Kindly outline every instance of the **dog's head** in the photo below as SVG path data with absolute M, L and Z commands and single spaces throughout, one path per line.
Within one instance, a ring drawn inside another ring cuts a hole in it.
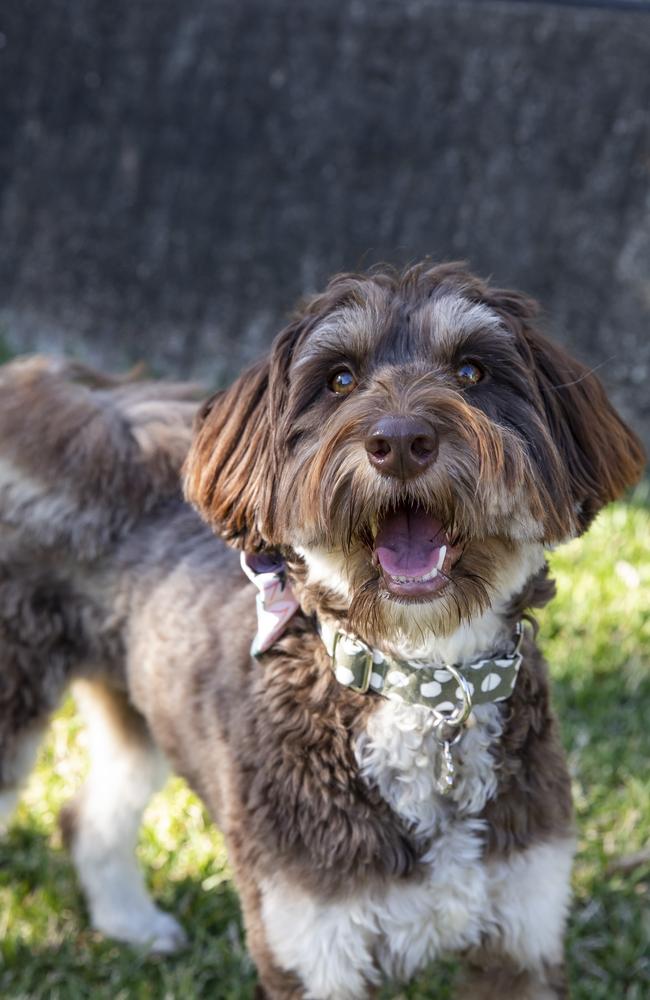
M 312 299 L 275 341 L 269 356 L 245 373 L 229 390 L 217 394 L 203 407 L 186 469 L 186 495 L 226 540 L 251 551 L 274 547 L 300 555 L 307 563 L 311 579 L 346 596 L 352 625 L 367 635 L 369 622 L 385 633 L 447 632 L 500 596 L 509 596 L 543 561 L 543 548 L 581 533 L 601 507 L 638 479 L 644 460 L 639 442 L 612 409 L 597 378 L 535 329 L 536 304 L 516 293 L 493 289 L 456 265 L 419 265 L 401 273 L 385 271 L 335 277 L 324 292 Z

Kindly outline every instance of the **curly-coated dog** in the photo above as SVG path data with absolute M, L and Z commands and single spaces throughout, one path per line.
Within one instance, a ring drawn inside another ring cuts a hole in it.
M 335 278 L 295 316 L 264 358 L 201 409 L 185 469 L 186 496 L 230 548 L 210 532 L 176 492 L 175 473 L 188 444 L 192 392 L 182 387 L 112 381 L 34 360 L 6 365 L 0 376 L 1 528 L 0 807 L 7 812 L 48 715 L 71 678 L 89 726 L 93 768 L 85 788 L 63 817 L 63 825 L 96 928 L 120 939 L 170 951 L 184 940 L 178 924 L 149 900 L 132 856 L 141 810 L 164 773 L 163 754 L 202 796 L 226 838 L 262 997 L 342 1000 L 371 997 L 384 978 L 407 979 L 439 955 L 460 953 L 465 965 L 463 997 L 538 1000 L 564 996 L 563 937 L 574 843 L 568 774 L 551 706 L 547 668 L 536 647 L 529 612 L 553 596 L 544 558 L 548 548 L 582 533 L 601 508 L 639 478 L 644 458 L 638 441 L 612 409 L 597 378 L 538 332 L 535 304 L 517 293 L 494 289 L 457 266 L 422 264 L 400 273 L 386 269 Z

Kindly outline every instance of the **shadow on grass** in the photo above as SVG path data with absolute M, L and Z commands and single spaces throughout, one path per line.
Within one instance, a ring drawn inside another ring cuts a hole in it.
M 253 994 L 255 972 L 245 949 L 237 894 L 227 881 L 209 891 L 202 890 L 200 883 L 190 878 L 166 882 L 156 901 L 183 922 L 190 939 L 188 947 L 175 956 L 152 957 L 136 949 L 105 939 L 89 927 L 84 902 L 66 852 L 51 846 L 46 835 L 27 826 L 14 826 L 0 845 L 0 902 L 5 890 L 10 890 L 10 904 L 3 912 L 0 939 L 0 996 L 5 1000 L 80 1000 L 93 997 L 102 1000 L 199 1000 L 248 1000 Z
M 131 948 L 97 940 L 93 934 L 81 932 L 72 940 L 59 941 L 50 945 L 40 944 L 36 947 L 23 940 L 14 945 L 12 959 L 0 966 L 0 995 L 8 1000 L 95 1000 L 204 1000 L 208 997 L 218 1000 L 252 1000 L 254 987 L 254 976 L 252 972 L 243 975 L 241 968 L 234 969 L 232 951 L 217 940 L 211 939 L 209 952 L 196 944 L 177 956 L 156 959 L 141 955 Z

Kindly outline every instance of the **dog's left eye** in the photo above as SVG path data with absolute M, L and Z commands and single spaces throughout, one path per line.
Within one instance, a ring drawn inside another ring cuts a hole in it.
M 456 369 L 455 375 L 457 380 L 461 386 L 468 386 L 476 384 L 483 378 L 484 374 L 483 370 L 476 364 L 472 362 L 465 362 Z
M 342 395 L 346 395 L 353 391 L 357 384 L 357 381 L 352 372 L 346 369 L 340 370 L 331 377 L 328 384 L 330 389 L 337 394 Z

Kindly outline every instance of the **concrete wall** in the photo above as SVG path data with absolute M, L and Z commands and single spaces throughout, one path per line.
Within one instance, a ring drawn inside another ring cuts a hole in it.
M 5 0 L 0 9 L 0 334 L 11 349 L 55 348 L 113 368 L 144 357 L 155 370 L 220 381 L 263 350 L 297 297 L 319 287 L 330 273 L 383 259 L 466 258 L 477 271 L 538 295 L 547 310 L 550 328 L 602 374 L 621 408 L 650 439 L 650 5 L 611 6 L 423 0 L 200 0 Z

